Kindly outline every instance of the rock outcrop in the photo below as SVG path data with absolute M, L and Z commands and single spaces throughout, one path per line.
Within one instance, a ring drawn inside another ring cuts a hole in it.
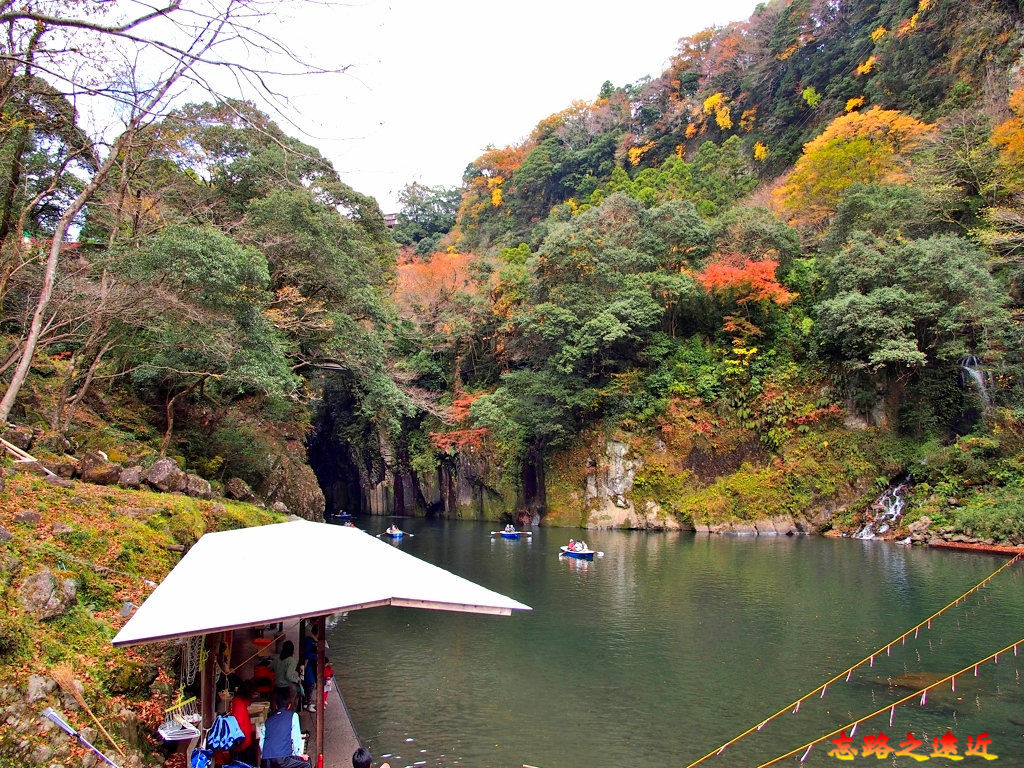
M 643 467 L 643 459 L 633 452 L 628 441 L 608 440 L 603 454 L 593 457 L 589 460 L 583 499 L 587 515 L 586 528 L 620 528 L 666 530 L 677 530 L 682 527 L 676 517 L 667 513 L 654 500 L 644 500 L 638 508 L 631 497 L 637 471 Z
M 185 483 L 185 473 L 180 469 L 175 461 L 167 456 L 157 460 L 146 472 L 143 479 L 149 485 L 159 491 L 168 492 L 183 490 Z
M 58 579 L 48 568 L 27 577 L 19 592 L 19 598 L 25 609 L 39 620 L 50 619 L 64 614 L 75 601 L 77 596 L 77 586 L 72 579 Z

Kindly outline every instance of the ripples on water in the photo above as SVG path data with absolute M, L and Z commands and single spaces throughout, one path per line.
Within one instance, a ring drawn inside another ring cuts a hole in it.
M 1005 562 L 1002 558 L 897 546 L 884 542 L 806 538 L 725 538 L 666 533 L 586 532 L 591 547 L 607 553 L 593 562 L 558 559 L 558 548 L 572 532 L 544 528 L 519 541 L 488 537 L 492 524 L 406 520 L 402 527 L 417 534 L 400 542 L 401 549 L 532 606 L 533 611 L 506 618 L 386 607 L 351 613 L 328 634 L 336 676 L 361 738 L 378 759 L 387 754 L 392 766 L 542 767 L 685 766 L 856 662 L 960 595 Z M 914 684 L 925 674 L 947 675 L 1024 636 L 1021 564 L 1000 575 L 986 588 L 892 651 L 810 701 L 702 765 L 717 768 L 756 766 L 913 691 L 890 682 Z M 947 687 L 929 693 L 927 706 L 901 705 L 890 728 L 888 713 L 858 728 L 856 747 L 867 733 L 883 732 L 896 744 L 910 731 L 927 741 L 951 729 L 965 751 L 967 736 L 989 731 L 998 766 L 1024 766 L 1024 711 L 1020 673 L 1024 665 L 1024 645 L 1018 658 L 1011 653 L 958 680 L 955 695 Z M 842 765 L 827 742 L 815 747 L 805 766 Z M 858 758 L 853 764 L 917 765 L 911 758 Z M 966 757 L 963 766 L 989 764 L 981 757 Z

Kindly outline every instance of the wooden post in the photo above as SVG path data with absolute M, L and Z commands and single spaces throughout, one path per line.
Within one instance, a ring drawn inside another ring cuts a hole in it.
M 215 669 L 217 646 L 217 640 L 221 633 L 203 635 L 203 647 L 205 651 L 205 660 L 201 671 L 200 696 L 202 723 L 204 730 L 212 726 L 215 713 Z
M 316 717 L 315 728 L 315 755 L 319 758 L 313 762 L 314 768 L 318 768 L 324 751 L 324 711 L 325 659 L 326 643 L 325 639 L 326 629 L 325 616 L 320 616 L 315 619 L 317 628 L 317 649 L 315 699 L 315 713 Z

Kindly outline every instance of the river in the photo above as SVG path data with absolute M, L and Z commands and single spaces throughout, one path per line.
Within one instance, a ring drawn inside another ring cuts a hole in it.
M 536 528 L 531 541 L 490 538 L 491 523 L 403 520 L 399 523 L 414 535 L 397 543 L 403 550 L 532 606 L 533 611 L 500 617 L 393 608 L 357 611 L 340 618 L 328 631 L 329 654 L 358 733 L 375 757 L 399 766 L 589 768 L 685 766 L 862 659 L 962 594 L 1006 562 L 1004 558 L 900 546 L 885 542 L 809 537 L 697 537 L 687 533 L 584 532 L 590 546 L 605 553 L 592 563 L 559 559 L 557 547 L 578 531 Z M 1024 637 L 1023 564 L 1017 564 L 910 638 L 813 698 L 701 765 L 717 768 L 755 767 L 912 692 L 923 675 L 945 676 Z M 1024 709 L 1020 671 L 1024 666 L 1024 644 L 1019 658 L 1011 651 L 957 679 L 955 692 L 947 685 L 929 694 L 924 708 L 917 702 L 897 707 L 891 727 L 889 710 L 858 728 L 852 746 L 860 752 L 866 735 L 884 734 L 895 749 L 909 731 L 926 744 L 914 754 L 932 755 L 932 739 L 951 732 L 963 757 L 969 740 L 987 731 L 998 766 L 1024 766 Z M 829 741 L 813 748 L 804 766 L 842 765 Z M 912 757 L 859 757 L 854 764 L 918 765 Z M 379 518 L 356 522 L 374 533 L 387 525 Z M 988 764 L 984 757 L 973 755 L 962 766 Z M 800 755 L 781 764 L 798 765 Z

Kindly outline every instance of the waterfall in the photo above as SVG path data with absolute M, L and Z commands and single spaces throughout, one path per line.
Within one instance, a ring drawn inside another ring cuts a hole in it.
M 981 400 L 986 410 L 991 407 L 991 399 L 989 391 L 989 374 L 981 365 L 981 361 L 974 355 L 960 359 L 959 363 L 961 368 L 961 385 L 966 389 L 973 389 Z
M 910 480 L 910 476 L 908 475 L 897 484 L 886 489 L 871 507 L 873 513 L 872 517 L 858 532 L 855 537 L 861 539 L 873 539 L 877 535 L 885 534 L 897 523 L 903 512 L 904 506 L 903 492 Z

